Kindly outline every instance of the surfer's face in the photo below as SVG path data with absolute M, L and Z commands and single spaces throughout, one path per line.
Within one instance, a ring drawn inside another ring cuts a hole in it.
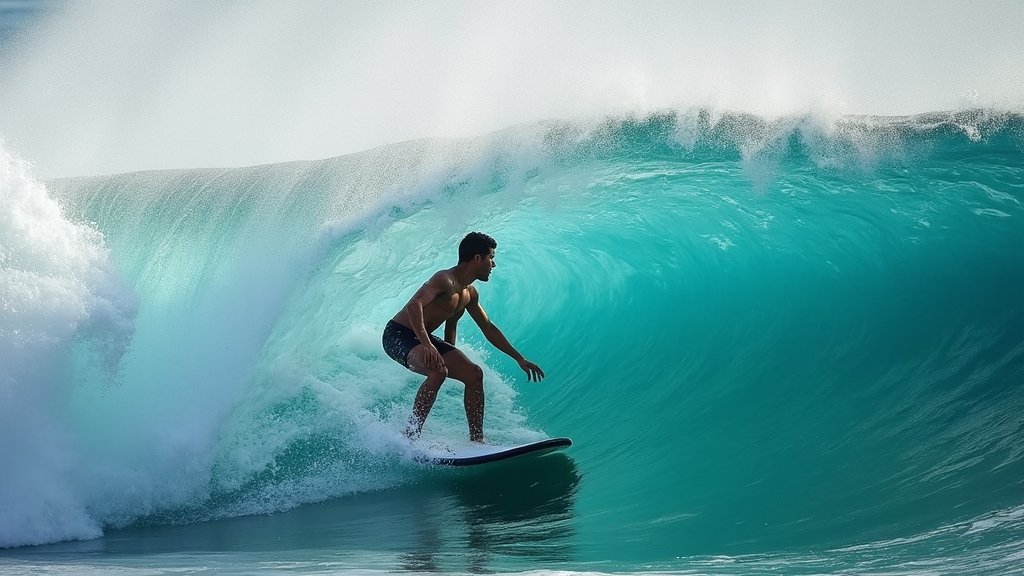
M 494 259 L 495 254 L 494 249 L 490 249 L 488 253 L 489 254 L 477 256 L 480 260 L 479 265 L 480 266 L 478 276 L 481 281 L 488 281 L 490 275 L 492 270 L 496 265 Z

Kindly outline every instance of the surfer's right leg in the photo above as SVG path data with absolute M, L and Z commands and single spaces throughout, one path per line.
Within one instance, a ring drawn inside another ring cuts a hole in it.
M 418 437 L 425 421 L 436 399 L 437 392 L 449 373 L 444 365 L 434 368 L 428 367 L 426 361 L 426 348 L 421 344 L 413 331 L 409 328 L 392 320 L 388 322 L 382 335 L 382 345 L 389 357 L 411 370 L 427 377 L 418 390 L 415 398 L 412 415 L 404 432 L 411 440 Z M 444 353 L 455 348 L 435 336 L 430 335 L 431 340 L 440 353 Z
M 426 376 L 426 380 L 419 386 L 414 402 L 412 415 L 404 433 L 407 437 L 414 439 L 420 435 L 424 423 L 436 399 L 439 388 L 447 377 L 449 371 L 445 365 L 435 368 L 428 368 L 426 364 L 426 348 L 422 345 L 418 345 L 410 351 L 407 360 L 409 369 Z

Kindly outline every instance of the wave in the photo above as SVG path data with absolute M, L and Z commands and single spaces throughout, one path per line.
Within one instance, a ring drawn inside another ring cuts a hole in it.
M 4 419 L 5 494 L 37 521 L 31 533 L 4 518 L 0 546 L 96 537 L 104 527 L 185 522 L 282 510 L 310 502 L 415 483 L 425 474 L 402 459 L 398 432 L 418 381 L 379 351 L 379 330 L 431 270 L 452 265 L 457 240 L 470 229 L 486 230 L 500 242 L 494 280 L 481 288 L 487 310 L 513 342 L 551 375 L 541 386 L 518 383 L 516 367 L 490 349 L 472 328 L 462 331 L 466 353 L 485 367 L 488 436 L 499 442 L 569 434 L 578 442 L 572 453 L 607 520 L 591 519 L 590 535 L 643 543 L 645 553 L 746 554 L 803 547 L 832 548 L 898 539 L 1019 505 L 1021 394 L 1024 371 L 1024 274 L 1020 265 L 1022 117 L 986 110 L 905 117 L 767 118 L 699 110 L 690 113 L 523 125 L 481 138 L 413 141 L 328 160 L 227 169 L 175 170 L 37 182 L 8 153 L 4 215 L 15 214 L 30 202 L 47 206 L 49 216 L 34 226 L 71 237 L 33 263 L 25 255 L 35 249 L 10 217 L 3 223 L 4 273 L 12 294 L 29 291 L 30 277 L 66 278 L 85 304 L 66 308 L 40 300 L 38 315 L 17 320 L 56 344 L 26 353 L 12 329 L 3 333 L 4 356 L 25 361 L 5 381 L 14 394 L 9 411 L 43 419 Z M 459 391 L 448 386 L 427 425 L 428 440 L 465 435 Z M 637 485 L 669 512 L 633 506 L 624 495 Z M 42 477 L 57 496 L 25 499 L 26 491 Z M 47 465 L 12 440 L 17 433 L 37 444 L 31 453 L 52 455 Z M 35 401 L 25 392 L 44 380 L 48 401 Z

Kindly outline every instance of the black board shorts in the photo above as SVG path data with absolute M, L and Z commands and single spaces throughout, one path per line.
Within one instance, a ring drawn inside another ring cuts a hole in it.
M 382 344 L 386 354 L 397 362 L 408 368 L 408 355 L 414 347 L 421 344 L 413 330 L 392 320 L 386 325 L 382 335 Z M 430 340 L 442 356 L 456 348 L 433 334 L 429 334 Z

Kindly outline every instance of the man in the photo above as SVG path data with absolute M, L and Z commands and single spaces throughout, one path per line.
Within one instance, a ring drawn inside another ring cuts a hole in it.
M 467 310 L 488 341 L 497 348 L 514 359 L 525 372 L 530 381 L 540 381 L 545 375 L 537 365 L 525 359 L 490 320 L 480 304 L 478 292 L 472 284 L 475 280 L 487 281 L 495 264 L 494 260 L 496 241 L 488 235 L 472 231 L 459 244 L 459 263 L 454 267 L 436 272 L 412 297 L 406 306 L 387 323 L 382 336 L 383 349 L 393 359 L 409 369 L 427 377 L 417 392 L 410 421 L 404 433 L 411 438 L 418 437 L 443 382 L 449 376 L 465 384 L 464 403 L 471 441 L 482 443 L 484 408 L 483 371 L 454 346 L 458 321 Z M 445 340 L 430 334 L 445 322 Z

